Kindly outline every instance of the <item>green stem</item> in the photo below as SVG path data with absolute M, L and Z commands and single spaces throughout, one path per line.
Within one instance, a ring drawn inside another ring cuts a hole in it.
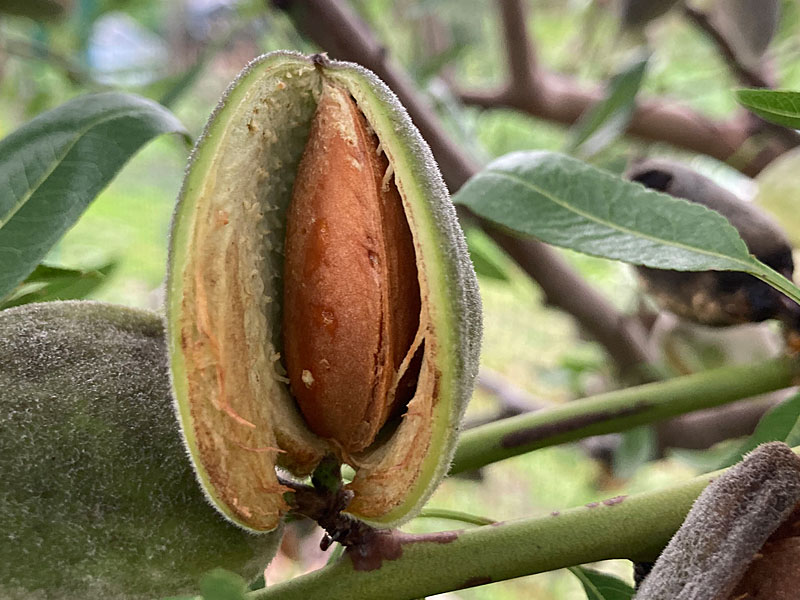
M 385 559 L 378 569 L 356 570 L 351 552 L 338 562 L 306 575 L 248 594 L 248 600 L 306 600 L 310 598 L 376 600 L 407 600 L 590 562 L 615 558 L 629 558 L 635 560 L 653 560 L 681 524 L 695 499 L 715 474 L 707 474 L 666 490 L 627 497 L 620 497 L 542 517 L 506 522 L 459 531 L 413 536 L 395 532 L 400 544 L 399 558 Z
M 537 449 L 577 440 L 596 435 L 622 431 L 690 412 L 717 406 L 790 386 L 800 367 L 795 360 L 783 357 L 751 365 L 729 366 L 655 383 L 615 391 L 558 406 L 501 420 L 466 431 L 461 435 L 450 473 L 457 473 L 474 469 Z

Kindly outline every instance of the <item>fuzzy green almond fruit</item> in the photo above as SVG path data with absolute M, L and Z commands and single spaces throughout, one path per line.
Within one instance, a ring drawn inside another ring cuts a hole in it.
M 59 302 L 27 305 L 0 312 L 0 525 L 3 541 L 0 545 L 0 597 L 4 600 L 90 600 L 94 599 L 145 600 L 195 592 L 201 574 L 220 566 L 253 579 L 275 554 L 280 534 L 254 535 L 224 520 L 206 500 L 195 479 L 176 422 L 170 393 L 162 319 L 152 313 L 92 302 Z
M 429 149 L 396 97 L 376 76 L 358 65 L 277 51 L 251 62 L 225 93 L 194 150 L 173 220 L 167 290 L 168 340 L 173 389 L 188 449 L 205 492 L 226 517 L 247 528 L 266 532 L 277 527 L 288 506 L 275 467 L 299 476 L 309 475 L 324 456 L 332 454 L 355 470 L 348 513 L 377 527 L 392 527 L 414 516 L 446 473 L 477 369 L 481 328 L 481 311 L 477 283 L 451 201 Z

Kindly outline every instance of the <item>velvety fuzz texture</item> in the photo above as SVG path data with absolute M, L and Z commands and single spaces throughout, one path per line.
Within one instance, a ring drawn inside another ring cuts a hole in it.
M 682 526 L 664 550 L 637 593 L 636 600 L 726 600 L 770 535 L 786 520 L 800 500 L 800 459 L 784 444 L 775 442 L 760 446 L 710 484 L 698 498 Z
M 7 600 L 60 600 L 91 599 L 140 600 L 196 592 L 198 577 L 218 565 L 248 577 L 255 577 L 274 554 L 279 535 L 255 536 L 225 521 L 203 498 L 182 442 L 171 400 L 162 320 L 155 314 L 92 302 L 62 302 L 28 305 L 0 312 L 0 530 L 0 598 Z

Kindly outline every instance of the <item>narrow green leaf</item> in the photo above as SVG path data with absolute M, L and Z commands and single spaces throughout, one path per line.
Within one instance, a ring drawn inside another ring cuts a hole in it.
M 0 281 L 0 297 L 4 296 L 26 277 L 134 153 L 149 140 L 164 133 L 179 133 L 187 136 L 184 127 L 172 113 L 154 102 L 134 95 L 113 92 L 78 97 L 37 117 L 0 141 Z
M 700 205 L 653 191 L 561 154 L 537 151 L 511 153 L 495 161 L 467 182 L 455 196 L 454 201 L 466 205 L 476 213 L 516 232 L 535 237 L 545 242 L 593 255 L 652 267 L 682 270 L 747 270 L 752 268 L 753 260 L 735 228 L 722 216 Z
M 204 574 L 200 581 L 200 589 L 203 600 L 246 600 L 245 594 L 247 590 L 247 584 L 241 577 L 229 571 L 219 568 Z
M 800 92 L 780 90 L 750 89 L 740 89 L 735 92 L 738 102 L 755 114 L 768 121 L 794 129 L 800 129 Z
M 341 558 L 345 551 L 345 547 L 338 543 L 334 543 L 334 547 L 331 549 L 330 554 L 326 563 L 327 564 L 332 564 Z
M 637 183 L 627 181 L 570 157 L 555 153 L 539 151 L 512 153 L 495 160 L 466 183 L 456 195 L 454 201 L 465 205 L 478 214 L 515 232 L 588 254 L 656 268 L 686 271 L 727 270 L 747 272 L 762 279 L 800 304 L 800 290 L 785 278 L 751 256 L 735 228 L 720 214 L 698 204 L 647 189 Z
M 733 448 L 726 444 L 706 450 L 672 450 L 671 455 L 688 463 L 704 473 L 729 467 L 739 462 L 743 456 L 763 443 L 774 441 L 782 441 L 788 444 L 798 442 L 798 425 L 800 421 L 800 394 L 797 394 L 771 409 L 763 415 L 752 434 L 745 439 L 734 443 Z
M 417 518 L 431 518 L 451 520 L 478 526 L 489 525 L 498 522 L 493 519 L 461 511 L 433 508 L 423 508 Z
M 470 257 L 477 275 L 485 278 L 508 282 L 510 279 L 503 262 L 503 251 L 495 244 L 491 238 L 482 231 L 475 228 L 466 230 L 465 234 Z
M 632 477 L 638 470 L 642 466 L 656 454 L 657 446 L 657 440 L 653 428 L 648 426 L 635 428 L 621 434 L 621 443 L 614 453 L 613 458 L 613 471 L 616 476 L 622 478 Z
M 635 58 L 610 79 L 603 99 L 585 112 L 573 128 L 567 147 L 567 152 L 586 158 L 596 154 L 616 140 L 626 128 L 635 107 L 635 101 L 646 71 L 649 55 L 643 55 Z
M 115 270 L 117 263 L 111 262 L 96 269 L 85 270 L 68 269 L 42 264 L 37 267 L 10 295 L 0 301 L 0 310 L 34 302 L 45 302 L 57 300 L 65 300 L 82 299 L 104 284 L 110 274 Z
M 753 433 L 746 439 L 718 464 L 714 466 L 714 470 L 729 467 L 740 461 L 745 454 L 753 450 L 762 443 L 773 441 L 787 441 L 800 417 L 800 393 L 772 408 L 761 418 Z
M 796 395 L 769 410 L 760 420 L 755 430 L 739 450 L 739 454 L 726 464 L 721 465 L 721 468 L 731 466 L 739 461 L 743 455 L 751 451 L 761 444 L 772 441 L 786 441 L 800 417 L 800 393 Z
M 577 577 L 582 584 L 588 600 L 630 600 L 634 596 L 635 591 L 631 586 L 614 576 L 606 574 L 580 566 L 577 566 L 567 569 Z

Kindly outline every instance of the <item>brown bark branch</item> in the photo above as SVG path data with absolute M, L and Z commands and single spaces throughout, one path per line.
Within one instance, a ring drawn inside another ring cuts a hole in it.
M 535 64 L 535 51 L 529 37 L 524 31 L 526 19 L 519 0 L 499 0 L 499 13 L 503 36 L 506 41 L 507 60 L 511 77 L 506 85 L 497 90 L 457 90 L 457 96 L 466 104 L 486 108 L 504 107 L 516 109 L 536 117 L 567 125 L 573 125 L 586 110 L 602 99 L 603 91 L 599 86 L 588 87 L 571 78 L 550 72 Z M 639 101 L 626 130 L 627 134 L 647 141 L 664 142 L 676 147 L 707 155 L 722 161 L 732 160 L 742 146 L 755 132 L 747 112 L 725 121 L 714 120 L 680 103 L 661 98 L 648 98 Z M 778 133 L 779 139 L 767 145 L 751 159 L 732 165 L 747 175 L 754 176 L 779 155 L 799 143 L 795 135 L 790 139 L 782 133 Z M 761 75 L 746 72 L 751 81 L 765 80 Z M 745 73 L 745 68 L 737 62 L 738 68 Z
M 509 81 L 514 82 L 516 86 L 509 86 L 508 93 L 513 93 L 516 89 L 535 90 L 539 88 L 538 71 L 535 50 L 530 40 L 527 28 L 527 11 L 522 0 L 499 0 L 500 17 L 503 27 L 506 52 L 506 60 L 509 70 Z
M 338 0 L 282 0 L 275 5 L 289 12 L 296 25 L 333 58 L 358 62 L 376 73 L 398 96 L 431 148 L 451 191 L 455 191 L 477 170 L 477 166 L 446 133 L 433 109 L 418 92 L 406 73 L 391 62 L 384 47 L 375 39 L 370 30 L 344 3 Z M 623 375 L 636 378 L 639 366 L 652 362 L 641 324 L 626 319 L 566 264 L 553 249 L 537 241 L 518 239 L 491 229 L 490 234 L 542 288 L 549 303 L 573 315 L 583 328 L 602 344 Z
M 720 54 L 739 81 L 745 85 L 755 87 L 771 88 L 775 87 L 775 82 L 772 78 L 768 78 L 766 74 L 750 68 L 743 64 L 738 58 L 734 49 L 726 38 L 712 22 L 706 13 L 686 5 L 683 12 L 688 18 L 692 22 L 714 42 Z
M 749 87 L 766 88 L 775 88 L 777 84 L 774 74 L 768 69 L 767 65 L 763 60 L 760 70 L 753 69 L 744 64 L 737 55 L 735 49 L 706 13 L 688 6 L 684 6 L 684 15 L 711 39 L 728 67 L 741 84 Z M 761 132 L 767 133 L 788 147 L 793 147 L 800 144 L 800 134 L 792 130 L 767 122 L 748 111 L 747 116 L 751 135 Z

